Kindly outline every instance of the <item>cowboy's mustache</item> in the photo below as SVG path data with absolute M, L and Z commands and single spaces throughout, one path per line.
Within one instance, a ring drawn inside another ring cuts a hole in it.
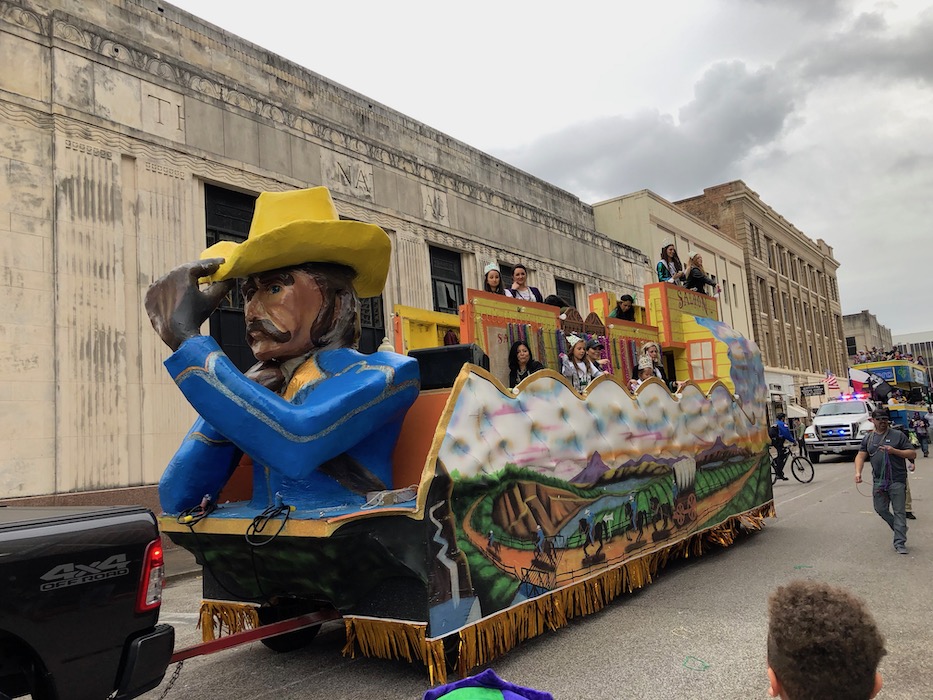
M 256 319 L 248 323 L 247 328 L 247 336 L 261 334 L 266 336 L 279 343 L 284 343 L 291 339 L 292 335 L 289 331 L 284 331 L 277 328 L 272 322 L 267 319 Z

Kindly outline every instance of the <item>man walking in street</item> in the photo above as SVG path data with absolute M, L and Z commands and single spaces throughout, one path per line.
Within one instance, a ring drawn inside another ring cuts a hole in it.
M 905 434 L 890 427 L 890 417 L 886 409 L 875 409 L 872 414 L 874 430 L 862 440 L 855 462 L 855 484 L 862 484 L 862 472 L 866 458 L 870 460 L 872 467 L 874 508 L 877 514 L 888 523 L 894 533 L 893 542 L 895 550 L 900 554 L 907 554 L 906 539 L 907 528 L 905 504 L 906 496 L 907 466 L 906 460 L 916 460 L 916 451 Z

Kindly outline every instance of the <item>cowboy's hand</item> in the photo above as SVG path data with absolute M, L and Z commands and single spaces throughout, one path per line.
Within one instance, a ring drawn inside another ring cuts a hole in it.
M 187 339 L 200 335 L 200 326 L 216 308 L 236 282 L 232 279 L 210 284 L 204 290 L 200 289 L 198 280 L 215 272 L 223 262 L 223 258 L 213 258 L 184 264 L 176 268 L 152 284 L 146 293 L 145 307 L 154 328 L 165 343 L 174 351 Z

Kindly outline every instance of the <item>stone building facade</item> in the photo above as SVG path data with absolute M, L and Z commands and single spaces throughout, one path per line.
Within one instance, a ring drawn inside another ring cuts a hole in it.
M 874 348 L 889 350 L 894 346 L 891 330 L 879 322 L 875 315 L 868 310 L 863 310 L 856 314 L 848 314 L 843 317 L 843 326 L 845 335 L 846 351 L 847 356 L 851 359 L 860 351 Z
M 5 360 L 0 371 L 0 497 L 57 496 L 110 489 L 100 500 L 153 502 L 151 489 L 194 417 L 160 364 L 167 354 L 141 307 L 147 285 L 177 264 L 196 258 L 210 238 L 245 237 L 253 198 L 257 192 L 324 184 L 331 189 L 341 216 L 378 223 L 390 233 L 394 252 L 386 291 L 368 304 L 370 331 L 390 335 L 394 304 L 451 311 L 467 287 L 479 287 L 482 268 L 490 261 L 527 264 L 532 285 L 571 296 L 584 308 L 587 294 L 604 288 L 637 293 L 648 278 L 649 262 L 638 250 L 596 232 L 591 208 L 568 193 L 176 9 L 150 0 L 0 0 L 0 353 Z M 114 496 L 113 489 L 147 487 Z
M 705 221 L 743 247 L 746 261 L 746 277 L 751 309 L 752 336 L 761 348 L 767 374 L 788 375 L 793 378 L 793 398 L 799 397 L 799 386 L 820 382 L 828 369 L 842 379 L 848 377 L 841 309 L 836 276 L 839 264 L 833 257 L 833 249 L 821 239 L 813 241 L 765 203 L 742 180 L 705 188 L 702 195 L 675 202 L 677 206 Z
M 752 337 L 751 319 L 745 272 L 745 254 L 741 245 L 713 227 L 649 190 L 643 190 L 593 204 L 596 229 L 613 239 L 626 242 L 652 256 L 652 266 L 658 262 L 662 247 L 669 242 L 675 245 L 682 262 L 686 267 L 689 255 L 695 252 L 701 254 L 705 271 L 723 290 L 717 298 L 720 319 L 747 337 Z

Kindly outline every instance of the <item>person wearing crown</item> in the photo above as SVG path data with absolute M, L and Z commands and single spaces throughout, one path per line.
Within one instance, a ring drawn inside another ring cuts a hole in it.
M 391 487 L 392 454 L 406 413 L 419 394 L 419 370 L 415 359 L 389 352 L 364 355 L 356 351 L 360 332 L 359 299 L 381 294 L 387 277 L 391 245 L 388 235 L 376 225 L 339 219 L 328 189 L 321 187 L 281 193 L 260 194 L 248 237 L 243 243 L 219 242 L 202 253 L 200 261 L 184 263 L 151 285 L 144 302 L 153 327 L 173 352 L 164 365 L 199 416 L 162 476 L 158 492 L 166 513 L 179 513 L 198 505 L 206 494 L 215 499 L 245 454 L 253 460 L 253 506 L 262 510 L 280 499 L 291 506 L 310 508 L 336 504 L 361 505 L 367 492 Z M 238 371 L 213 338 L 201 335 L 199 329 L 239 278 L 244 299 L 248 342 L 258 362 L 244 374 Z

